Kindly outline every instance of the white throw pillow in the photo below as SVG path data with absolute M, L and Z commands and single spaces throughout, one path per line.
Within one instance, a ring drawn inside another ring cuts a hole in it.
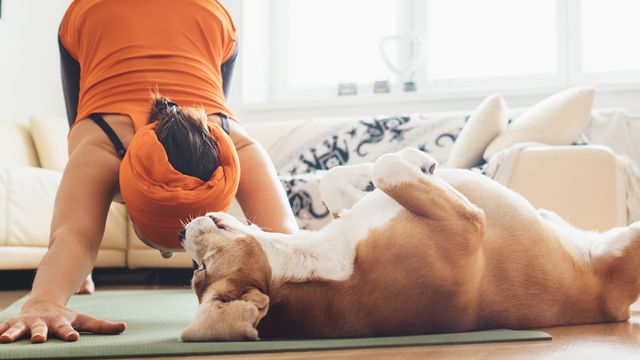
M 54 170 L 63 171 L 66 165 L 68 159 L 67 148 L 67 138 L 69 131 L 69 126 L 66 119 L 57 117 L 32 117 L 30 120 L 30 126 L 31 132 L 38 155 L 40 159 L 40 163 L 42 168 Z
M 592 106 L 594 91 L 593 87 L 587 86 L 581 86 L 568 89 L 555 94 L 543 100 L 526 111 L 517 118 L 499 135 L 490 143 L 484 153 L 484 158 L 488 159 L 496 153 L 517 143 L 526 142 L 537 142 L 552 145 L 567 145 L 572 143 L 580 134 L 589 121 Z
M 504 130 L 507 124 L 507 107 L 501 94 L 494 94 L 484 99 L 467 121 L 458 137 L 457 137 L 447 161 L 447 167 L 454 168 L 463 168 L 467 169 L 477 165 L 481 162 L 483 153 L 492 140 Z

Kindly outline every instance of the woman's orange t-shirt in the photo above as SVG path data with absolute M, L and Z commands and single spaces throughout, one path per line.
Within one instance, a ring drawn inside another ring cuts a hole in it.
M 60 39 L 64 47 L 80 63 L 80 89 L 76 121 L 86 118 L 93 113 L 117 113 L 131 116 L 136 132 L 146 124 L 151 101 L 150 93 L 156 90 L 181 106 L 202 106 L 208 114 L 221 113 L 234 118 L 226 104 L 222 85 L 221 65 L 232 55 L 236 45 L 236 29 L 229 14 L 217 0 L 75 0 L 65 14 L 60 29 Z

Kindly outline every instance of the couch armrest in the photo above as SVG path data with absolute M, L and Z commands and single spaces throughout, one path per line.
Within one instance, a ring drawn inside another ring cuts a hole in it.
M 535 207 L 548 209 L 556 212 L 572 224 L 583 229 L 600 231 L 627 224 L 624 177 L 623 171 L 616 160 L 615 156 L 609 148 L 596 145 L 586 146 L 538 146 L 525 148 L 518 154 L 507 186 L 527 198 Z

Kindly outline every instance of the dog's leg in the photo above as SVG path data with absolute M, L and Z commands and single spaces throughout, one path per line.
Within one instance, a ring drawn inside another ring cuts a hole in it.
M 371 176 L 372 166 L 371 162 L 364 164 L 349 166 L 341 166 L 333 168 L 326 173 L 322 179 L 319 186 L 320 196 L 334 218 L 338 218 L 342 214 L 350 209 L 368 193 L 375 189 Z
M 376 186 L 408 210 L 417 215 L 445 224 L 450 224 L 452 229 L 457 229 L 465 234 L 483 233 L 485 224 L 484 212 L 468 200 L 465 196 L 443 181 L 431 175 L 435 171 L 436 161 L 429 155 L 416 149 L 409 148 L 395 153 L 383 155 L 373 164 L 373 179 Z
M 629 305 L 637 301 L 640 295 L 640 221 L 626 227 L 616 228 L 603 233 L 592 243 L 590 251 L 591 260 L 604 285 L 603 292 L 607 308 L 613 316 L 610 320 L 626 320 L 629 316 Z

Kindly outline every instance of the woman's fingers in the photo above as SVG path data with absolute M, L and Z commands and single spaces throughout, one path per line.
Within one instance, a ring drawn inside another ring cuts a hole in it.
M 73 325 L 76 330 L 96 333 L 97 334 L 118 334 L 122 332 L 126 329 L 126 324 L 122 322 L 112 322 L 104 320 L 97 319 L 85 314 L 78 313 L 74 322 L 73 321 Z
M 7 320 L 1 324 L 0 325 L 0 335 L 1 335 L 10 328 L 13 324 L 13 323 L 12 319 L 8 319 L 10 320 Z
M 27 333 L 28 329 L 24 322 L 17 322 L 7 330 L 0 336 L 0 343 L 7 343 L 12 342 L 21 338 Z
M 27 315 L 16 318 L 10 319 L 0 324 L 0 343 L 9 343 L 21 339 L 30 335 L 31 343 L 42 343 L 47 341 L 48 335 L 59 338 L 65 341 L 76 341 L 80 336 L 79 332 L 90 332 L 98 334 L 118 334 L 122 332 L 126 329 L 126 324 L 121 322 L 113 322 L 97 319 L 85 314 L 76 314 L 67 310 L 64 315 L 37 317 Z
M 46 342 L 47 338 L 48 330 L 47 324 L 42 320 L 39 317 L 34 320 L 25 320 L 27 325 L 30 330 L 31 336 L 31 343 L 41 343 Z
M 77 341 L 80 335 L 71 325 L 67 319 L 60 317 L 53 321 L 50 327 L 51 333 L 57 337 L 65 341 Z

